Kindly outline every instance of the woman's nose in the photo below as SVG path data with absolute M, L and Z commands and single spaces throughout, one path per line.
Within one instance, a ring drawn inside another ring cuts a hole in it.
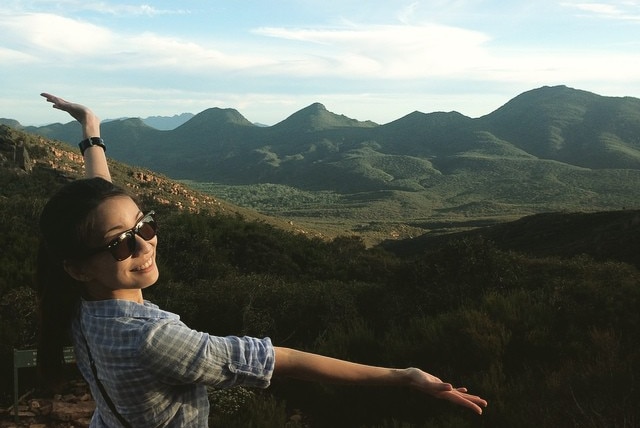
M 144 239 L 139 235 L 136 234 L 135 237 L 136 241 L 136 245 L 135 254 L 145 254 L 150 251 L 150 249 L 152 246 L 152 242 L 156 239 L 155 237 L 148 241 Z

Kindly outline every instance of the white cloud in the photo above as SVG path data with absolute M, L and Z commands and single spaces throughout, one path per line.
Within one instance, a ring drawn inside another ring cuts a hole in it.
M 267 27 L 256 29 L 255 33 L 269 37 L 315 45 L 314 56 L 304 54 L 306 48 L 302 47 L 298 50 L 300 63 L 298 70 L 305 70 L 308 74 L 331 75 L 351 75 L 356 78 L 364 76 L 397 79 L 423 77 L 460 72 L 476 61 L 484 61 L 487 55 L 484 45 L 490 38 L 482 33 L 463 29 L 433 24 L 426 25 L 378 25 L 323 29 L 294 29 Z
M 272 61 L 261 55 L 250 55 L 239 49 L 240 53 L 231 53 L 210 47 L 202 43 L 157 35 L 152 33 L 144 33 L 127 38 L 127 48 L 128 56 L 136 60 L 135 67 L 142 68 L 168 67 L 178 71 L 189 72 L 212 72 L 224 70 L 236 70 L 262 66 Z M 121 65 L 127 67 L 131 65 L 130 61 L 124 61 Z
M 596 14 L 610 16 L 620 16 L 622 13 L 617 6 L 609 4 L 595 3 L 578 3 L 573 5 L 575 8 L 583 11 L 592 12 Z
M 193 70 L 226 70 L 259 67 L 272 61 L 260 55 L 252 55 L 241 53 L 227 53 L 196 42 L 154 34 L 149 32 L 134 34 L 117 33 L 104 27 L 53 14 L 43 13 L 33 13 L 16 15 L 0 15 L 0 33 L 7 35 L 0 42 L 3 57 L 7 57 L 12 53 L 12 57 L 32 58 L 44 63 L 49 63 L 51 67 L 83 67 L 102 68 L 106 70 L 127 69 L 146 69 L 155 67 L 170 68 L 178 71 L 189 72 Z
M 418 1 L 411 3 L 398 11 L 397 18 L 400 22 L 404 24 L 408 24 L 412 21 L 416 11 L 419 5 Z
M 638 77 L 640 73 L 640 62 L 627 54 L 617 52 L 599 51 L 578 51 L 570 52 L 547 50 L 527 50 L 518 52 L 506 52 L 495 53 L 493 62 L 487 67 L 477 71 L 476 77 L 482 81 L 492 81 L 498 83 L 524 84 L 532 87 L 553 84 L 564 84 L 575 87 L 587 89 L 593 87 L 595 81 L 607 84 L 609 88 L 615 86 L 629 88 L 630 92 L 637 91 L 638 83 Z
M 188 10 L 182 9 L 159 9 L 151 5 L 147 4 L 129 5 L 131 4 L 115 4 L 104 2 L 76 2 L 76 7 L 79 9 L 114 15 L 137 16 L 142 15 L 146 16 L 188 14 Z
M 562 3 L 563 6 L 576 9 L 583 12 L 603 18 L 633 21 L 640 21 L 640 3 L 636 1 L 613 1 L 609 2 L 591 2 L 587 3 L 583 2 L 568 2 Z
M 215 40 L 190 40 L 164 36 L 148 32 L 135 34 L 118 33 L 104 27 L 78 20 L 47 13 L 33 13 L 0 17 L 0 32 L 12 36 L 0 42 L 0 48 L 33 57 L 58 67 L 74 67 L 78 64 L 91 64 L 92 68 L 116 69 L 154 69 L 184 73 L 227 71 L 242 72 L 248 75 L 329 76 L 349 78 L 362 78 L 402 79 L 446 75 L 463 72 L 478 63 L 488 61 L 484 45 L 490 39 L 482 33 L 457 28 L 437 25 L 355 25 L 340 28 L 312 29 L 258 28 L 255 34 L 277 40 L 257 46 L 226 41 L 219 43 Z
M 64 57 L 91 56 L 97 56 L 104 49 L 110 46 L 113 36 L 110 31 L 92 24 L 78 21 L 52 14 L 36 13 L 16 15 L 0 15 L 0 33 L 7 35 L 1 43 L 8 46 L 4 46 L 5 49 L 12 49 L 19 50 L 25 55 L 30 55 L 35 57 L 55 55 Z
M 8 64 L 21 65 L 32 62 L 37 60 L 32 56 L 16 50 L 4 48 L 0 47 L 0 63 Z
M 100 14 L 118 16 L 147 16 L 149 17 L 161 15 L 183 15 L 191 13 L 186 9 L 162 9 L 158 8 L 152 4 L 145 3 L 139 4 L 133 4 L 119 3 L 116 1 L 95 1 L 73 0 L 58 0 L 54 2 L 47 0 L 35 0 L 31 1 L 11 0 L 4 0 L 2 7 L 3 10 L 17 13 L 31 11 L 45 11 L 69 14 L 75 14 L 79 12 L 92 12 Z

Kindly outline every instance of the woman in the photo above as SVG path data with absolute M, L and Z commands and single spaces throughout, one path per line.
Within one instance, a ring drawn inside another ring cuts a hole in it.
M 80 147 L 84 157 L 87 178 L 70 183 L 53 196 L 43 210 L 40 223 L 43 238 L 39 254 L 38 275 L 41 316 L 41 342 L 38 355 L 43 374 L 51 378 L 60 370 L 62 345 L 66 336 L 71 331 L 78 366 L 91 388 L 97 406 L 90 427 L 109 427 L 128 426 L 207 427 L 209 408 L 206 385 L 220 387 L 243 386 L 266 388 L 273 376 L 285 376 L 312 381 L 364 385 L 406 386 L 468 408 L 480 415 L 487 402 L 416 368 L 396 369 L 363 365 L 272 345 L 270 338 L 218 337 L 190 329 L 174 314 L 162 310 L 144 299 L 142 290 L 154 284 L 159 276 L 156 260 L 157 239 L 153 212 L 143 212 L 133 198 L 111 183 L 98 119 L 89 108 L 43 92 L 53 107 L 67 112 L 82 125 L 83 137 Z

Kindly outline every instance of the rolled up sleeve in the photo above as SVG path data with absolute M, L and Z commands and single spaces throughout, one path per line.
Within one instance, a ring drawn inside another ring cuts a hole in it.
M 141 361 L 148 369 L 156 374 L 161 381 L 171 384 L 186 384 L 199 383 L 219 387 L 243 386 L 265 388 L 269 386 L 275 363 L 274 348 L 269 338 L 238 337 L 234 336 L 220 337 L 193 330 L 177 320 L 167 320 L 153 325 L 144 336 L 139 349 Z

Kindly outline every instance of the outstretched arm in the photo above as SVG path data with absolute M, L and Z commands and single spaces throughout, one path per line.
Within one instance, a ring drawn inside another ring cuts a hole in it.
M 83 139 L 94 137 L 100 137 L 100 120 L 88 107 L 67 101 L 59 97 L 46 93 L 42 93 L 41 96 L 45 97 L 47 101 L 53 103 L 53 108 L 65 111 L 80 123 L 82 127 Z M 111 178 L 104 150 L 101 147 L 93 146 L 88 148 L 84 151 L 85 171 L 86 176 L 90 178 L 95 177 L 100 177 L 111 182 Z
M 454 388 L 451 384 L 443 382 L 438 378 L 417 368 L 395 369 L 364 365 L 281 347 L 275 347 L 275 364 L 274 375 L 291 377 L 310 381 L 362 385 L 401 386 L 414 388 L 433 397 L 447 400 L 453 403 L 470 409 L 478 414 L 482 414 L 482 408 L 487 406 L 487 401 L 477 396 L 468 394 L 466 388 Z

